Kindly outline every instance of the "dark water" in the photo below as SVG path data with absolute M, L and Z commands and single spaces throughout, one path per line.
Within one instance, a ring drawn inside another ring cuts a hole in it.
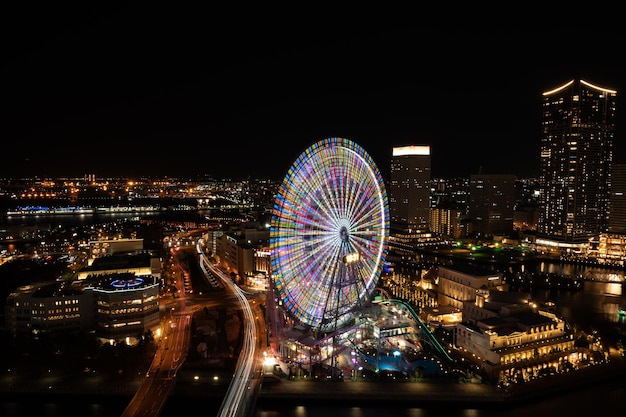
M 93 417 L 121 417 L 130 400 L 122 397 L 108 398 L 96 401 L 84 401 L 78 395 L 76 398 L 59 401 L 55 401 L 34 397 L 29 400 L 0 400 L 0 417 L 64 417 L 70 416 Z M 184 410 L 188 416 L 193 410 L 203 416 L 217 416 L 221 403 L 205 399 L 194 398 L 192 399 L 168 401 L 159 415 L 161 417 L 180 417 Z
M 478 408 L 453 408 L 444 402 L 440 405 L 426 408 L 417 407 L 396 407 L 392 404 L 383 404 L 373 407 L 327 407 L 322 405 L 316 406 L 283 407 L 277 406 L 270 409 L 257 409 L 254 417 L 442 417 L 505 417 L 592 416 L 600 412 L 605 416 L 622 416 L 624 411 L 626 386 L 623 382 L 615 386 L 595 386 L 587 390 L 578 391 L 550 399 L 543 400 L 512 408 L 495 407 L 482 409 Z
M 105 213 L 103 214 L 60 215 L 50 215 L 14 216 L 0 215 L 0 229 L 16 230 L 19 228 L 29 228 L 44 232 L 52 232 L 60 229 L 77 227 L 77 228 L 94 226 L 109 223 L 126 221 L 137 217 L 137 215 L 126 213 L 113 214 Z M 0 252 L 6 250 L 10 252 L 28 252 L 35 249 L 40 239 L 29 241 L 22 241 L 15 243 L 0 242 Z
M 50 227 L 67 226 L 77 226 L 101 224 L 123 219 L 130 219 L 138 216 L 137 214 L 120 212 L 122 213 L 97 213 L 52 215 L 48 214 L 38 215 L 13 215 L 9 216 L 5 214 L 0 215 L 0 226 L 9 226 L 13 227 L 20 226 L 36 226 L 42 229 L 46 229 Z
M 535 401 L 530 401 L 526 404 L 510 408 L 502 406 L 481 408 L 455 408 L 444 402 L 437 406 L 421 407 L 397 407 L 390 403 L 372 407 L 328 407 L 323 405 L 287 407 L 278 406 L 265 409 L 257 409 L 254 417 L 442 417 L 508 417 L 591 416 L 601 412 L 603 416 L 622 416 L 626 405 L 626 385 L 624 381 L 597 385 L 586 389 L 578 390 L 552 398 Z
M 257 408 L 252 417 L 441 417 L 526 417 L 563 416 L 591 416 L 599 412 L 606 416 L 621 416 L 626 405 L 626 380 L 611 380 L 563 393 L 553 397 L 535 400 L 509 407 L 502 405 L 471 408 L 458 408 L 445 403 L 421 407 L 417 404 L 411 407 L 397 406 L 390 402 L 361 407 L 341 406 L 325 406 L 323 399 L 316 404 L 289 405 L 285 406 L 279 403 Z M 85 402 L 78 398 L 71 401 L 53 402 L 34 397 L 27 401 L 15 401 L 5 400 L 0 403 L 0 416 L 7 417 L 63 417 L 67 416 L 100 417 L 112 417 L 121 416 L 128 403 L 124 398 L 116 398 L 92 402 Z M 218 416 L 220 403 L 202 398 L 194 398 L 167 402 L 159 417 L 180 417 L 183 413 L 187 415 Z
M 15 401 L 7 400 L 0 402 L 0 415 L 8 417 L 22 417 L 29 416 L 50 417 L 71 416 L 100 417 L 121 416 L 127 404 L 117 399 L 103 401 L 99 403 L 86 403 L 79 398 L 74 401 L 58 402 L 60 401 L 49 401 L 44 399 L 33 397 L 30 402 L 21 400 Z

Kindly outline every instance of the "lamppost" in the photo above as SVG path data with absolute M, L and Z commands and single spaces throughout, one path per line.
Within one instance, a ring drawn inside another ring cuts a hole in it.
M 359 252 L 348 252 L 342 257 L 343 267 L 343 273 L 340 273 L 336 284 L 337 286 L 337 305 L 335 313 L 335 322 L 332 340 L 331 365 L 331 378 L 335 379 L 335 369 L 337 366 L 338 361 L 337 357 L 338 351 L 336 344 L 336 340 L 338 328 L 338 318 L 341 307 L 341 296 L 343 285 L 350 285 L 350 280 L 349 271 L 350 265 L 359 261 L 360 257 Z M 343 247 L 348 246 L 349 238 L 347 231 L 342 228 L 341 235 L 342 243 Z
M 357 356 L 357 352 L 353 349 L 351 352 L 351 360 L 353 367 L 353 378 L 351 379 L 356 380 L 357 378 L 357 367 L 358 361 Z

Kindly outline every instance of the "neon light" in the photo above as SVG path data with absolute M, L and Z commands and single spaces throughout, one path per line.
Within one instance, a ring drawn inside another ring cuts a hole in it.
M 372 158 L 359 146 L 350 140 L 335 137 L 322 140 L 312 145 L 301 154 L 289 169 L 279 189 L 275 201 L 270 229 L 270 245 L 273 280 L 282 302 L 293 316 L 305 324 L 317 329 L 337 323 L 340 315 L 345 321 L 359 301 L 370 296 L 379 279 L 385 258 L 389 233 L 389 214 L 387 196 L 381 175 Z M 358 254 L 354 262 L 347 264 L 343 262 L 346 256 Z
M 589 87 L 605 93 L 614 94 L 618 93 L 616 92 L 618 91 L 597 86 L 586 81 L 581 79 L 580 83 Z M 546 96 L 560 91 L 570 86 L 574 81 L 575 80 L 572 80 L 567 83 L 561 86 L 549 91 L 542 93 L 542 95 Z
M 127 288 L 136 287 L 141 285 L 145 282 L 142 278 L 138 277 L 133 277 L 135 278 L 127 279 L 117 279 L 111 282 L 111 286 L 115 288 Z
M 583 80 L 580 80 L 581 84 L 583 84 L 591 88 L 593 88 L 597 90 L 602 92 L 616 94 L 617 92 L 618 91 L 608 89 L 601 87 L 595 85 L 590 83 Z
M 542 95 L 547 96 L 562 90 L 566 88 L 571 85 L 574 81 L 575 80 L 572 80 L 567 83 L 561 86 L 549 91 L 542 93 Z

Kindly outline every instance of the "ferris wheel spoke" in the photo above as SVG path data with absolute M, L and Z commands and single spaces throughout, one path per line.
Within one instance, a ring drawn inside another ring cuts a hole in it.
M 374 226 L 379 221 L 384 220 L 384 214 L 379 206 L 375 203 L 376 199 L 371 196 L 367 197 L 363 196 L 365 201 L 359 206 L 354 209 L 353 212 L 356 227 L 362 227 L 362 225 L 370 225 Z
M 349 198 L 346 202 L 347 204 L 345 210 L 346 215 L 350 215 L 353 219 L 361 211 L 362 211 L 367 203 L 364 199 L 365 194 L 363 189 L 366 188 L 366 177 L 363 176 L 361 170 L 353 175 L 348 182 L 347 194 Z

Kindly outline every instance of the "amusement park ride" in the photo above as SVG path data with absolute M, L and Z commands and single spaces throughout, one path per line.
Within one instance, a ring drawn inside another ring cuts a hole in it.
M 301 372 L 315 378 L 340 379 L 348 370 L 353 378 L 390 370 L 407 376 L 425 368 L 416 363 L 436 354 L 445 361 L 453 361 L 445 350 L 437 341 L 408 304 L 390 298 L 376 287 L 385 261 L 389 231 L 389 214 L 386 190 L 380 173 L 372 158 L 357 144 L 345 138 L 328 138 L 311 145 L 293 163 L 281 185 L 275 201 L 270 232 L 270 249 L 272 253 L 272 267 L 267 308 L 271 344 L 274 355 L 288 359 L 295 372 Z M 438 358 L 435 363 L 445 366 Z

